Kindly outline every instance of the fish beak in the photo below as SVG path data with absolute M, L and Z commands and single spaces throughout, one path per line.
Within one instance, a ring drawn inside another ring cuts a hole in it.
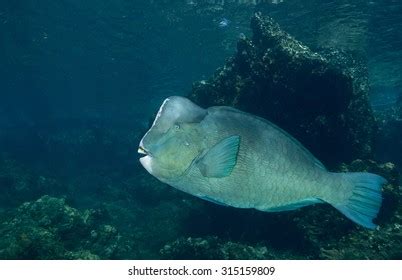
M 139 146 L 138 151 L 139 155 L 140 154 L 148 155 L 148 152 L 141 146 Z
M 140 144 L 140 145 L 138 149 L 138 153 L 141 154 L 146 155 L 139 159 L 140 162 L 147 171 L 148 171 L 151 175 L 153 171 L 152 168 L 152 158 L 150 153 Z

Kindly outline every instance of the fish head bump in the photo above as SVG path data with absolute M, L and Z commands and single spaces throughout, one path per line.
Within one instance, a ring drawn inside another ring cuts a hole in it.
M 173 179 L 182 176 L 190 166 L 196 157 L 200 154 L 202 142 L 202 135 L 200 131 L 200 123 L 206 115 L 207 111 L 193 103 L 185 97 L 174 96 L 166 99 L 161 106 L 151 127 L 143 137 L 139 145 L 138 152 L 146 155 L 139 159 L 144 168 L 151 174 L 160 180 L 166 182 L 170 179 Z

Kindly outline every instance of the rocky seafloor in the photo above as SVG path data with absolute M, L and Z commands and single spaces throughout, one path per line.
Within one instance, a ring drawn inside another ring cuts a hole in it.
M 26 163 L 21 163 L 24 153 L 20 152 L 16 158 L 12 156 L 13 130 L 0 134 L 0 145 L 11 147 L 9 151 L 0 153 L 0 259 L 402 259 L 402 189 L 398 165 L 387 161 L 387 157 L 402 149 L 400 123 L 402 111 L 398 104 L 389 115 L 379 115 L 372 111 L 368 101 L 369 85 L 364 61 L 349 54 L 334 50 L 313 51 L 282 30 L 272 19 L 257 14 L 251 20 L 252 38 L 239 38 L 237 52 L 209 79 L 195 83 L 189 98 L 204 106 L 230 105 L 269 119 L 295 136 L 333 171 L 366 171 L 380 174 L 388 180 L 383 192 L 384 199 L 375 230 L 364 229 L 350 221 L 329 205 L 315 205 L 295 211 L 278 213 L 265 213 L 250 209 L 239 209 L 211 204 L 177 191 L 159 182 L 143 170 L 136 160 L 134 153 L 143 131 L 97 123 L 83 124 L 71 123 L 65 126 L 59 121 L 57 127 L 33 129 L 24 136 L 39 142 L 41 149 Z

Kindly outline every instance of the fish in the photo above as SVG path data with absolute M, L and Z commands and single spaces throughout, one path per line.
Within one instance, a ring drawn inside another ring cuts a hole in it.
M 228 26 L 229 26 L 230 22 L 231 21 L 226 18 L 222 18 L 219 22 L 218 25 L 220 28 L 224 28 Z
M 321 162 L 317 159 L 298 141 L 276 125 L 260 117 L 226 106 L 215 106 L 204 109 L 186 98 L 179 96 L 171 96 L 164 100 L 157 113 L 152 125 L 140 141 L 138 151 L 143 156 L 139 159 L 142 166 L 153 176 L 162 182 L 189 194 L 220 205 L 242 208 L 253 208 L 261 211 L 274 212 L 295 210 L 312 204 L 328 203 L 344 214 L 347 218 L 368 229 L 374 229 L 378 226 L 372 221 L 377 215 L 382 203 L 382 186 L 388 181 L 379 175 L 363 172 L 349 172 L 337 173 L 328 171 Z

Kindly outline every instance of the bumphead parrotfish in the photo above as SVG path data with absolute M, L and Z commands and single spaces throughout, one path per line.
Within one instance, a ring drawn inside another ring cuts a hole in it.
M 219 106 L 203 109 L 184 97 L 174 96 L 166 99 L 161 106 L 151 127 L 141 140 L 138 152 L 146 155 L 139 160 L 147 171 L 161 181 L 187 193 L 218 204 L 242 208 L 252 208 L 269 212 L 293 210 L 317 203 L 329 203 L 354 222 L 370 229 L 377 227 L 372 220 L 377 216 L 382 200 L 381 189 L 386 180 L 379 175 L 368 173 L 330 173 L 300 142 L 278 127 L 265 119 L 240 111 L 231 107 Z

